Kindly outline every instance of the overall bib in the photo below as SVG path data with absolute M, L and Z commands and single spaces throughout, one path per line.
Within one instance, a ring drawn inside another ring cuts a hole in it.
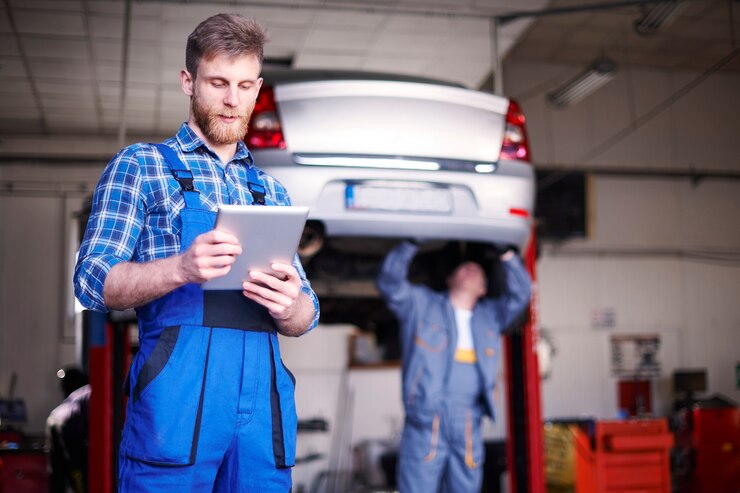
M 288 492 L 291 487 L 291 468 L 294 464 L 297 421 L 294 398 L 294 378 L 281 362 L 275 324 L 266 309 L 244 297 L 240 291 L 205 291 L 197 284 L 188 284 L 137 309 L 140 346 L 130 369 L 128 389 L 130 393 L 119 456 L 119 492 Z M 213 229 L 216 213 L 205 209 L 193 184 L 192 173 L 171 148 L 157 144 L 180 185 L 185 201 L 182 213 L 181 253 L 186 250 L 197 236 Z M 265 203 L 264 189 L 251 166 L 248 177 L 254 203 Z

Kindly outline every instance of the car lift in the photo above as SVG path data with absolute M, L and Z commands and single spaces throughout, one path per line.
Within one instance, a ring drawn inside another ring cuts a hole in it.
M 537 333 L 539 329 L 538 294 L 536 271 L 536 243 L 534 229 L 524 257 L 524 263 L 532 278 L 532 295 L 529 318 L 520 331 L 504 337 L 505 364 L 507 379 L 508 424 L 506 446 L 506 461 L 509 466 L 509 493 L 544 493 L 545 489 L 543 456 L 544 450 L 540 393 L 540 383 L 536 350 Z M 130 363 L 130 349 L 127 327 L 130 320 L 117 321 L 104 313 L 85 311 L 83 315 L 83 353 L 88 358 L 84 365 L 88 370 L 93 391 L 90 402 L 89 491 L 112 493 L 115 489 L 117 470 L 117 453 L 123 426 L 126 401 L 122 393 L 123 382 Z
M 539 373 L 536 346 L 539 328 L 539 293 L 536 272 L 536 235 L 533 227 L 528 247 L 524 256 L 524 263 L 532 279 L 532 294 L 529 317 L 519 332 L 505 336 L 504 340 L 507 387 L 508 418 L 507 423 L 506 457 L 509 474 L 509 493 L 545 493 L 544 464 L 544 445 Z
M 88 492 L 113 493 L 116 489 L 118 448 L 125 418 L 126 399 L 123 394 L 123 383 L 130 364 L 130 346 L 128 338 L 128 322 L 124 320 L 115 320 L 107 314 L 101 312 L 83 311 L 83 320 L 83 367 L 87 368 L 92 389 L 90 400 L 90 411 L 88 455 Z

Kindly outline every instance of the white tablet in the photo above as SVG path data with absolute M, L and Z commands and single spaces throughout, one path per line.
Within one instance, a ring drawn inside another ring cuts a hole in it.
M 215 229 L 227 232 L 237 237 L 242 247 L 242 254 L 237 257 L 235 262 L 227 275 L 207 281 L 201 288 L 208 290 L 242 290 L 242 283 L 249 278 L 249 270 L 255 270 L 272 273 L 271 264 L 276 263 L 292 264 L 309 210 L 308 207 L 287 206 L 235 205 L 220 205 L 215 225 Z

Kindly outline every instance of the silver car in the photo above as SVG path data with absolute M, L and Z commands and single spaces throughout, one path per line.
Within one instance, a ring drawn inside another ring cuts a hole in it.
M 304 71 L 265 72 L 265 84 L 258 100 L 246 140 L 258 165 L 285 185 L 295 205 L 310 206 L 309 225 L 316 235 L 335 237 L 366 237 L 465 240 L 522 248 L 529 236 L 533 219 L 536 175 L 529 160 L 524 118 L 516 103 L 506 98 L 437 81 L 362 72 Z

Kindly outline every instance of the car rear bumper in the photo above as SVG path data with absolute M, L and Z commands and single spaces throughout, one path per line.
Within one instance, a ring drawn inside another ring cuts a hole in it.
M 328 236 L 354 236 L 479 241 L 501 245 L 513 245 L 521 249 L 526 245 L 531 229 L 534 206 L 530 198 L 534 196 L 534 173 L 530 164 L 518 163 L 500 163 L 495 173 L 483 174 L 461 172 L 304 166 L 294 164 L 287 153 L 255 154 L 256 163 L 266 172 L 280 181 L 288 190 L 293 204 L 310 207 L 309 220 L 321 222 Z M 452 205 L 449 211 L 442 212 L 391 210 L 396 199 L 394 187 L 398 187 L 400 195 L 430 188 L 447 190 Z M 348 206 L 347 189 L 359 183 L 389 188 L 388 210 L 356 209 Z

